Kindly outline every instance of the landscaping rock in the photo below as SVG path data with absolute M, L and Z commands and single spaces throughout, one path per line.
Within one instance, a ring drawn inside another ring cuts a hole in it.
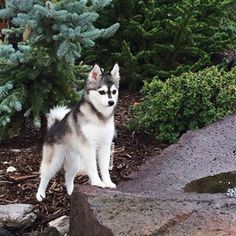
M 0 236 L 16 236 L 7 230 L 0 227 Z
M 69 217 L 64 215 L 65 216 L 62 216 L 50 222 L 49 221 L 49 226 L 52 227 L 56 228 L 60 233 L 61 236 L 63 236 L 69 232 Z
M 12 166 L 9 166 L 6 171 L 6 173 L 9 173 L 16 172 L 16 168 Z
M 100 189 L 89 186 L 76 186 L 71 201 L 70 236 L 85 236 L 102 235 L 106 236 L 115 235 L 127 235 L 131 236 L 135 235 L 196 236 L 211 236 L 236 235 L 236 199 L 227 197 L 225 194 L 209 194 L 185 193 L 183 189 L 185 185 L 193 180 L 212 175 L 236 170 L 236 115 L 232 115 L 203 129 L 195 131 L 190 131 L 183 135 L 177 143 L 170 146 L 165 150 L 161 156 L 156 157 L 149 161 L 136 173 L 131 175 L 131 180 L 122 183 L 118 185 L 116 190 L 106 189 Z
M 60 232 L 55 228 L 54 227 L 50 227 L 48 228 L 39 234 L 39 236 L 61 236 Z
M 36 214 L 32 212 L 33 210 L 33 206 L 29 204 L 10 204 L 8 205 L 0 205 L 0 227 L 13 228 L 22 228 L 30 225 L 34 222 L 36 218 Z

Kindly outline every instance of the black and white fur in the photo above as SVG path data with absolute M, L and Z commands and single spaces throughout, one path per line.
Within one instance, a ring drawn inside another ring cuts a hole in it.
M 56 107 L 49 112 L 48 119 L 48 130 L 43 147 L 43 156 L 40 169 L 40 184 L 36 196 L 38 201 L 42 201 L 45 196 L 45 191 L 50 180 L 63 165 L 65 172 L 65 180 L 67 192 L 70 196 L 73 191 L 74 185 L 74 179 L 77 174 L 82 172 L 88 175 L 92 186 L 115 188 L 116 186 L 111 180 L 109 171 L 110 153 L 112 141 L 115 132 L 114 119 L 114 111 L 117 103 L 118 97 L 119 82 L 120 78 L 118 64 L 115 64 L 110 73 L 103 73 L 97 63 L 90 72 L 86 83 L 82 100 L 71 110 L 65 107 Z M 99 176 L 98 169 L 99 168 L 101 177 Z

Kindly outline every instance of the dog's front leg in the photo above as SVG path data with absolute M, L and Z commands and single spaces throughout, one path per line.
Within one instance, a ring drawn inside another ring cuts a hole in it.
M 97 186 L 103 188 L 105 187 L 105 185 L 101 180 L 98 173 L 96 157 L 96 150 L 88 146 L 83 146 L 85 147 L 81 147 L 79 151 L 83 160 L 85 165 L 86 171 L 88 175 L 92 186 Z
M 98 157 L 99 167 L 102 179 L 103 183 L 104 181 L 105 187 L 113 188 L 116 188 L 116 186 L 112 181 L 110 177 L 109 169 L 110 163 L 110 159 L 111 145 L 110 143 L 106 143 L 102 145 L 101 145 L 98 150 Z

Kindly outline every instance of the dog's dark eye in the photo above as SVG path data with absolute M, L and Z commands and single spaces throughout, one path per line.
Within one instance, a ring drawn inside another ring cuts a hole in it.
M 113 90 L 112 93 L 114 96 L 116 94 L 117 90 Z
M 101 95 L 105 95 L 106 94 L 104 90 L 100 90 L 99 92 Z

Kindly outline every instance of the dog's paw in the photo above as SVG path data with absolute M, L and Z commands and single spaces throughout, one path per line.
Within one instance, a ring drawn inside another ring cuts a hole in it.
M 105 182 L 105 187 L 108 188 L 116 188 L 116 184 L 115 184 L 111 181 L 107 182 Z
M 41 202 L 45 197 L 46 196 L 45 193 L 43 193 L 37 192 L 36 197 L 39 202 Z
M 90 184 L 93 186 L 100 187 L 101 188 L 105 188 L 106 187 L 104 183 L 100 180 L 98 181 L 94 181 Z

